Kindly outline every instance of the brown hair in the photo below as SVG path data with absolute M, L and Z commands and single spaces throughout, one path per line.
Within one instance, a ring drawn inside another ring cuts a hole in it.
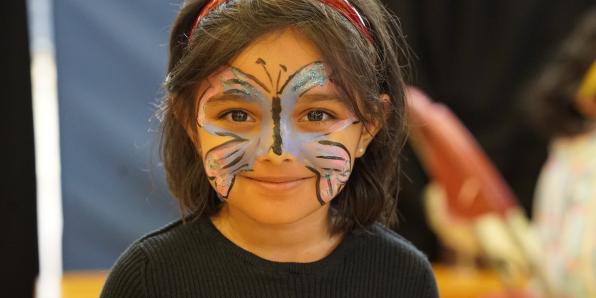
M 162 150 L 168 183 L 172 193 L 178 200 L 184 214 L 211 215 L 219 211 L 220 203 L 205 174 L 202 161 L 184 127 L 188 127 L 196 131 L 196 85 L 223 64 L 227 63 L 255 39 L 264 34 L 278 29 L 290 27 L 303 33 L 311 39 L 321 52 L 326 63 L 334 69 L 336 83 L 343 89 L 356 113 L 365 126 L 374 121 L 383 125 L 362 158 L 356 159 L 351 177 L 345 187 L 331 203 L 333 232 L 348 231 L 356 225 L 363 226 L 379 221 L 389 225 L 396 222 L 396 205 L 398 189 L 399 157 L 405 138 L 405 103 L 403 69 L 408 59 L 407 49 L 396 20 L 377 0 L 349 0 L 363 17 L 373 38 L 372 42 L 367 39 L 341 14 L 317 0 L 251 0 L 229 1 L 205 16 L 192 36 L 188 36 L 197 15 L 206 1 L 189 1 L 180 11 L 175 21 L 170 38 L 170 57 L 167 78 L 165 82 L 166 96 L 161 110 L 163 123 Z M 384 104 L 379 98 L 379 94 L 388 94 L 392 100 Z
M 589 68 L 596 58 L 596 7 L 585 13 L 567 39 L 563 41 L 563 45 L 545 67 L 535 81 L 530 84 L 523 94 L 526 104 L 526 109 L 532 125 L 544 136 L 549 137 L 571 136 L 584 132 L 593 126 L 577 109 L 575 102 L 578 89 Z

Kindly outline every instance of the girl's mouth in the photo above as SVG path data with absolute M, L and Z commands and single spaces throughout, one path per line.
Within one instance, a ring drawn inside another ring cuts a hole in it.
M 300 185 L 307 180 L 314 177 L 304 177 L 282 176 L 252 176 L 250 177 L 246 176 L 242 176 L 251 182 L 260 187 L 273 191 L 284 191 L 289 190 L 296 187 Z

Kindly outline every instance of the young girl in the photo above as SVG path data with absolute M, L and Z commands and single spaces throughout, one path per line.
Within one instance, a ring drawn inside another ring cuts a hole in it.
M 103 297 L 438 297 L 432 270 L 425 257 L 401 237 L 384 227 L 395 222 L 398 160 L 405 134 L 403 63 L 406 57 L 400 49 L 404 46 L 394 19 L 376 0 L 214 0 L 189 2 L 178 15 L 171 34 L 169 72 L 165 83 L 167 94 L 163 111 L 163 151 L 169 186 L 184 212 L 185 218 L 136 241 L 117 261 L 103 289 Z

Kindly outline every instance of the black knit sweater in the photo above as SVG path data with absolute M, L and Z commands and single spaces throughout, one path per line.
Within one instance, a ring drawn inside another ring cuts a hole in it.
M 114 265 L 100 297 L 299 297 L 439 297 L 431 268 L 425 256 L 403 238 L 379 224 L 374 224 L 366 230 L 359 229 L 347 234 L 339 245 L 329 256 L 313 263 L 283 263 L 267 261 L 237 246 L 222 235 L 207 217 L 184 223 L 178 221 L 140 239 L 127 249 Z

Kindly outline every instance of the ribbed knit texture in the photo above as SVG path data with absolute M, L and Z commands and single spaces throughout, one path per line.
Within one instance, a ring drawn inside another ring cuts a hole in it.
M 349 233 L 330 255 L 319 261 L 311 263 L 282 263 L 265 260 L 237 246 L 220 233 L 207 217 L 184 223 L 180 221 L 171 224 L 138 240 L 125 251 L 113 267 L 100 297 L 306 297 L 438 297 L 435 280 L 426 257 L 400 236 L 378 224 Z

